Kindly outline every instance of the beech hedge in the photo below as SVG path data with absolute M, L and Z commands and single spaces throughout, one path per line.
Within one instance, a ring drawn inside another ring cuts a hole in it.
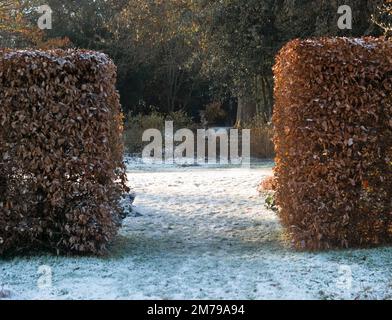
M 278 54 L 274 68 L 275 80 L 275 106 L 273 120 L 275 128 L 276 164 L 276 201 L 280 209 L 280 218 L 289 233 L 296 248 L 314 250 L 323 249 L 372 246 L 392 243 L 392 41 L 382 38 L 325 38 L 291 41 Z
M 3 49 L 0 53 L 0 254 L 35 248 L 46 248 L 62 253 L 100 254 L 105 252 L 108 244 L 118 232 L 123 215 L 120 200 L 123 193 L 127 192 L 125 169 L 123 162 L 122 119 L 118 93 L 115 88 L 116 68 L 112 61 L 102 53 L 81 50 L 25 51 L 15 51 Z

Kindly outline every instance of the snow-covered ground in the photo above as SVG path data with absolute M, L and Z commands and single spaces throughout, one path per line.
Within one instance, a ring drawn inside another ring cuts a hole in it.
M 59 257 L 44 255 L 0 260 L 0 298 L 2 291 L 12 299 L 247 299 L 392 299 L 392 248 L 387 248 L 310 253 L 294 251 L 285 239 L 283 231 L 275 214 L 264 207 L 264 199 L 257 194 L 256 189 L 261 178 L 271 174 L 271 163 L 260 163 L 251 169 L 196 167 L 158 169 L 140 165 L 136 166 L 134 161 L 129 161 L 129 182 L 137 194 L 135 205 L 142 216 L 127 218 L 117 240 L 111 249 L 111 254 L 104 258 Z

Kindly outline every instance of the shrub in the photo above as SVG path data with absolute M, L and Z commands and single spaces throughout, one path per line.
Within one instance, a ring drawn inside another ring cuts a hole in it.
M 294 243 L 298 248 L 321 249 L 375 245 L 391 242 L 392 238 L 392 81 L 392 42 L 384 39 L 368 38 L 357 39 L 339 38 L 322 38 L 311 40 L 295 40 L 287 44 L 278 54 L 274 70 L 276 82 L 275 91 L 275 106 L 273 119 L 275 128 L 277 194 L 276 200 L 279 207 L 281 220 L 290 232 Z
M 193 126 L 192 119 L 183 111 L 178 111 L 170 113 L 166 115 L 153 110 L 150 114 L 146 115 L 141 114 L 133 115 L 131 112 L 128 116 L 125 127 L 125 133 L 124 138 L 126 150 L 129 153 L 141 153 L 146 143 L 142 141 L 142 136 L 144 131 L 150 129 L 157 129 L 163 132 L 165 128 L 165 121 L 173 121 L 175 129 L 188 128 L 192 128 Z
M 140 153 L 142 150 L 145 144 L 142 140 L 143 131 L 153 128 L 163 131 L 164 127 L 165 118 L 159 113 L 155 111 L 148 115 L 139 114 L 134 116 L 131 114 L 129 115 L 125 125 L 124 141 L 125 143 L 126 152 L 131 153 Z
M 211 125 L 216 124 L 225 120 L 227 116 L 227 112 L 223 109 L 222 103 L 218 101 L 216 101 L 207 105 L 204 114 L 205 119 L 209 125 Z
M 271 210 L 275 212 L 279 212 L 277 211 L 279 210 L 276 204 L 275 197 L 275 193 L 273 192 L 268 192 L 266 193 L 265 194 L 265 208 L 269 210 Z
M 275 191 L 277 187 L 276 183 L 276 179 L 273 175 L 272 177 L 268 177 L 262 180 L 258 188 L 259 193 L 260 192 L 269 191 Z
M 260 183 L 257 189 L 259 193 L 264 199 L 264 205 L 266 209 L 271 210 L 277 212 L 278 208 L 276 203 L 275 196 L 277 186 L 276 185 L 276 179 L 274 176 L 270 176 L 263 179 Z
M 106 55 L 89 51 L 74 50 L 34 51 L 20 51 L 0 50 L 0 249 L 0 253 L 40 247 L 48 248 L 61 252 L 100 254 L 104 252 L 108 243 L 116 234 L 121 222 L 122 212 L 119 202 L 121 195 L 127 191 L 125 169 L 122 161 L 123 147 L 121 138 L 122 120 L 118 95 L 115 90 L 116 68 Z
M 244 123 L 242 127 L 245 129 L 251 129 L 251 156 L 258 158 L 266 158 L 271 159 L 275 156 L 273 140 L 273 128 L 272 124 L 268 123 L 264 120 L 264 117 L 260 115 L 256 115 L 251 121 Z

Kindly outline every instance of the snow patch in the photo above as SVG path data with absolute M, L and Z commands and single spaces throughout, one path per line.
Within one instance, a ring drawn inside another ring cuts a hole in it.
M 128 174 L 130 185 L 136 193 L 134 206 L 143 216 L 136 218 L 130 217 L 124 221 L 124 225 L 108 256 L 103 258 L 83 257 L 57 257 L 45 254 L 28 257 L 17 257 L 0 261 L 0 284 L 12 292 L 12 299 L 371 299 L 392 299 L 392 248 L 382 248 L 367 250 L 353 250 L 312 253 L 294 251 L 285 239 L 285 234 L 276 215 L 264 207 L 264 199 L 257 194 L 257 186 L 262 178 L 272 174 L 270 166 L 250 169 L 230 168 L 194 168 L 163 170 L 145 168 L 134 170 Z M 45 289 L 37 288 L 38 270 L 43 264 L 52 267 L 52 287 Z M 350 286 L 342 286 L 342 268 L 351 270 Z

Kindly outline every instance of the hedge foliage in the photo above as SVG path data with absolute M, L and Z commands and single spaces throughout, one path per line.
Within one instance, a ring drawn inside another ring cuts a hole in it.
M 117 233 L 123 213 L 119 202 L 122 194 L 127 191 L 125 169 L 123 164 L 122 119 L 118 94 L 115 89 L 116 67 L 106 55 L 94 52 L 77 50 L 31 51 L 20 51 L 0 50 L 0 254 L 27 249 L 44 247 L 64 253 L 100 254 L 104 252 L 108 243 Z
M 274 70 L 276 83 L 275 92 L 276 102 L 273 119 L 275 127 L 277 195 L 276 200 L 281 209 L 280 218 L 289 231 L 296 247 L 306 249 L 324 249 L 379 245 L 392 242 L 392 55 L 392 40 L 368 37 L 359 39 L 347 38 L 324 38 L 309 40 L 295 40 L 287 44 L 278 54 Z

